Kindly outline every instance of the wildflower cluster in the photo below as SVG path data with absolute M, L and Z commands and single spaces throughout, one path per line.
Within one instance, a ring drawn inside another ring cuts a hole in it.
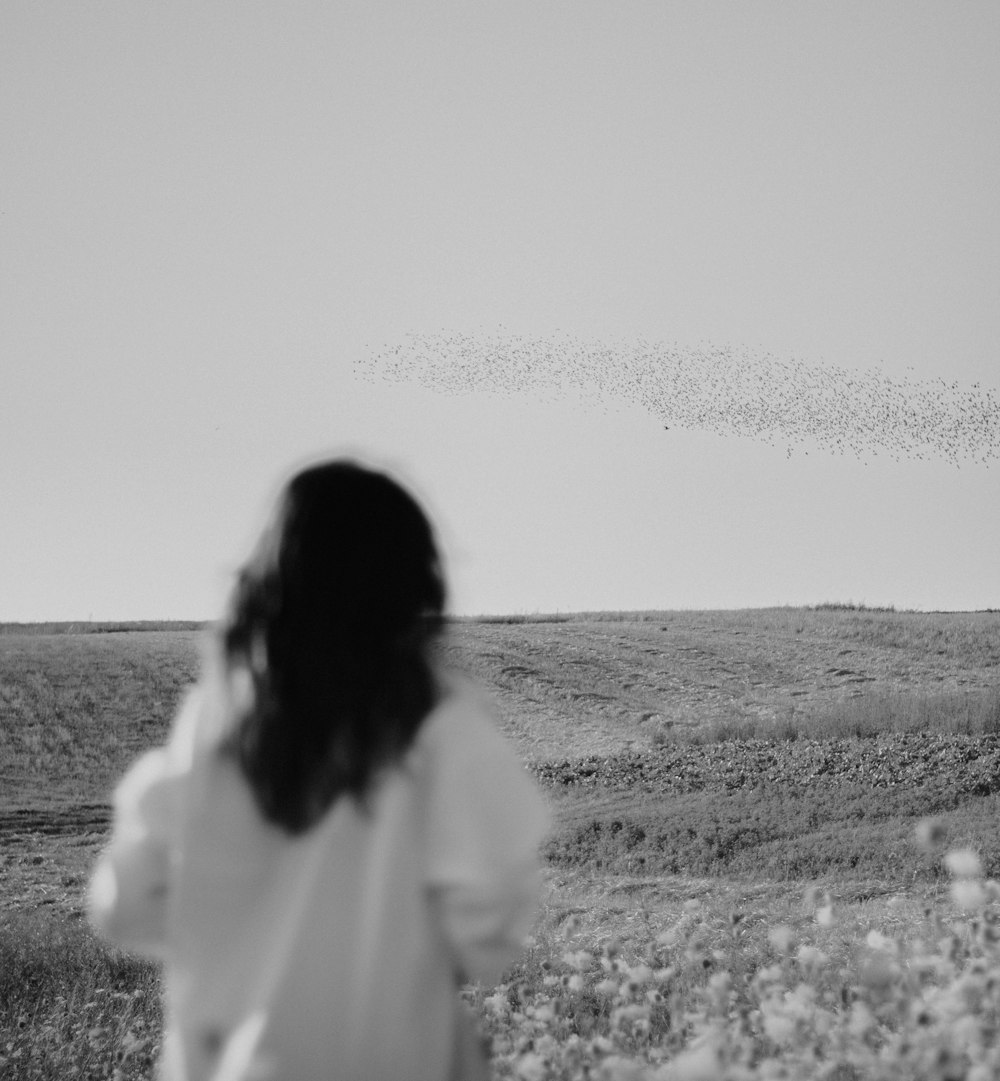
M 986 1081 L 1000 1076 L 1000 884 L 982 879 L 976 855 L 969 851 L 949 853 L 945 861 L 953 876 L 949 902 L 939 911 L 928 909 L 916 936 L 859 929 L 857 941 L 846 941 L 840 917 L 828 897 L 813 892 L 806 896 L 806 917 L 796 925 L 746 927 L 750 921 L 734 913 L 726 923 L 706 917 L 691 903 L 672 926 L 626 949 L 617 941 L 581 946 L 572 924 L 560 944 L 550 943 L 541 961 L 534 946 L 535 972 L 495 988 L 477 1003 L 485 1032 L 492 1040 L 495 1078 L 522 1081 L 885 1081 Z

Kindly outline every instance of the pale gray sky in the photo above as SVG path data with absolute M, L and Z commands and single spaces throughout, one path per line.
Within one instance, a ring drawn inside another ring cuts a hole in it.
M 412 366 L 404 378 L 370 377 L 373 364 L 415 336 L 485 342 L 500 333 L 540 342 L 562 335 L 581 342 L 664 341 L 686 356 L 725 346 L 767 361 L 858 371 L 860 379 L 941 380 L 1000 391 L 1000 7 L 994 3 L 674 3 L 668 2 L 332 3 L 315 0 L 205 4 L 7 0 L 0 16 L 0 401 L 0 620 L 213 617 L 281 479 L 302 459 L 347 450 L 394 469 L 421 494 L 440 524 L 458 612 L 771 605 L 843 600 L 926 608 L 1000 607 L 1000 464 L 797 452 L 687 420 L 670 428 L 634 399 L 462 384 L 440 394 Z

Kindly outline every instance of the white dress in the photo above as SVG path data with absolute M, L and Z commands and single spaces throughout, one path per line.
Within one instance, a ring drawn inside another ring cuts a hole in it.
M 165 1081 L 440 1081 L 449 1076 L 456 1033 L 456 976 L 489 984 L 515 959 L 537 912 L 538 849 L 550 821 L 542 797 L 492 720 L 488 706 L 470 682 L 449 674 L 442 699 L 425 719 L 402 765 L 383 774 L 364 812 L 349 798 L 339 799 L 316 826 L 294 838 L 263 819 L 237 766 L 213 752 L 233 713 L 233 690 L 221 680 L 204 679 L 179 711 L 170 742 L 138 760 L 116 789 L 114 834 L 95 871 L 89 898 L 91 920 L 119 945 L 164 960 L 165 1028 L 160 1077 Z

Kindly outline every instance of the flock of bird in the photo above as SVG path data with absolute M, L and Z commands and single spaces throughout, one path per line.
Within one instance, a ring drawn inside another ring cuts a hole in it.
M 601 344 L 568 337 L 529 338 L 503 333 L 490 336 L 445 333 L 413 336 L 364 360 L 361 375 L 395 381 L 414 381 L 440 393 L 534 393 L 553 397 L 571 393 L 599 403 L 613 397 L 645 409 L 667 428 L 695 429 L 757 440 L 785 448 L 788 455 L 806 447 L 853 455 L 863 461 L 871 454 L 885 454 L 894 458 L 986 463 L 1000 454 L 1000 397 L 997 390 L 976 383 L 966 387 L 941 379 L 894 379 L 877 370 L 852 370 L 711 345 L 692 348 L 640 340 L 622 344 Z

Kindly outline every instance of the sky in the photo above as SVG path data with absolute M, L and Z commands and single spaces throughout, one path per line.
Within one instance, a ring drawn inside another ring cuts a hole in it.
M 394 3 L 5 0 L 0 26 L 0 620 L 215 619 L 282 483 L 300 464 L 345 454 L 391 472 L 418 496 L 437 525 L 456 614 L 753 607 L 846 602 L 946 610 L 1000 607 L 998 409 L 1000 388 L 1000 5 L 983 2 L 608 2 Z

